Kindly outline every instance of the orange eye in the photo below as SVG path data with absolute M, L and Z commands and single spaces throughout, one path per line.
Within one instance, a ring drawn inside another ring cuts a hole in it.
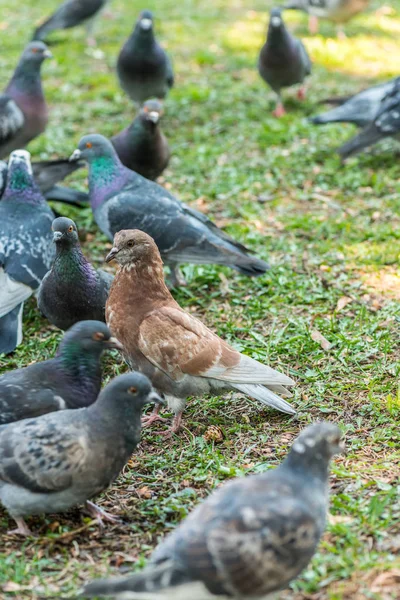
M 68 227 L 68 232 L 72 232 L 74 229 L 72 225 Z
M 149 111 L 149 110 L 148 106 L 144 105 L 142 110 L 144 111 L 142 112 L 148 113 Z
M 133 394 L 137 393 L 137 388 L 136 388 L 132 386 L 132 388 L 131 386 L 128 390 L 128 392 Z
M 86 143 L 86 147 L 90 149 L 91 147 L 92 149 L 92 143 L 88 142 Z
M 36 48 L 32 48 L 31 51 L 33 53 L 37 53 L 39 50 Z
M 97 341 L 101 341 L 104 340 L 104 334 L 100 332 L 95 332 L 93 336 L 93 340 Z

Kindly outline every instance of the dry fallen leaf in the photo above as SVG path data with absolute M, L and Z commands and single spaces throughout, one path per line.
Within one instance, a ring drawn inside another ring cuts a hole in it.
M 152 492 L 148 486 L 144 486 L 144 487 L 137 489 L 137 493 L 141 498 L 150 499 L 152 496 Z
M 310 334 L 313 341 L 317 342 L 323 349 L 323 350 L 328 351 L 331 349 L 332 345 L 317 329 L 312 329 L 311 331 L 310 329 Z
M 351 298 L 347 296 L 342 296 L 338 301 L 337 303 L 336 310 L 338 312 L 342 310 L 349 304 L 352 302 L 352 298 Z
M 344 515 L 333 515 L 329 513 L 328 516 L 328 521 L 330 525 L 340 524 L 344 524 L 352 522 L 354 520 L 352 517 Z
M 390 588 L 391 591 L 400 590 L 400 570 L 396 569 L 388 571 L 384 573 L 379 574 L 371 584 L 371 592 L 376 593 L 380 593 L 386 588 Z

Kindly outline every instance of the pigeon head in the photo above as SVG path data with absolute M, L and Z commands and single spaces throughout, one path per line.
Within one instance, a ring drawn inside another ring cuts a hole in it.
M 92 134 L 82 137 L 77 148 L 70 157 L 70 161 L 76 161 L 82 159 L 90 163 L 99 158 L 108 158 L 117 161 L 119 161 L 113 146 L 109 140 L 103 136 L 98 134 Z
M 336 454 L 344 452 L 344 447 L 341 430 L 335 424 L 328 422 L 321 422 L 309 426 L 304 430 L 300 434 L 294 442 L 287 458 L 288 463 L 292 467 L 305 470 L 310 473 L 319 474 L 323 477 L 326 475 L 330 459 Z
M 116 338 L 112 337 L 109 329 L 103 322 L 97 321 L 80 321 L 71 327 L 65 334 L 60 344 L 57 354 L 71 360 L 80 354 L 88 354 L 96 356 L 100 356 L 103 351 L 107 349 L 117 349 L 121 350 L 122 346 Z
M 277 7 L 274 7 L 270 12 L 269 30 L 276 30 L 280 29 L 283 25 L 283 21 L 281 13 L 281 8 Z
M 53 237 L 53 241 L 58 245 L 63 246 L 73 246 L 79 244 L 78 232 L 75 223 L 71 219 L 64 217 L 59 217 L 54 220 L 52 224 Z
M 29 151 L 23 150 L 17 150 L 12 152 L 9 159 L 7 181 L 6 188 L 3 197 L 4 200 L 19 200 L 36 204 L 44 201 L 43 197 L 35 183 L 33 177 Z
M 165 405 L 165 403 L 159 395 L 154 390 L 149 379 L 144 375 L 138 372 L 129 372 L 113 379 L 104 389 L 100 395 L 96 403 L 100 409 L 108 406 L 112 412 L 124 410 L 128 415 L 134 412 L 140 414 L 143 407 L 147 404 L 158 404 Z
M 27 45 L 22 54 L 21 58 L 21 62 L 27 66 L 31 65 L 35 65 L 40 66 L 46 58 L 52 58 L 52 54 L 48 48 L 43 42 L 39 41 L 33 41 Z
M 140 111 L 139 115 L 140 119 L 143 123 L 148 124 L 151 128 L 155 127 L 158 123 L 163 114 L 163 107 L 161 103 L 157 100 L 147 100 L 143 105 Z
M 106 263 L 115 260 L 122 267 L 140 262 L 144 262 L 146 264 L 158 262 L 162 265 L 162 261 L 157 247 L 152 237 L 140 230 L 123 230 L 115 234 L 114 239 L 113 246 L 106 258 Z
M 136 26 L 136 31 L 137 31 L 141 33 L 145 33 L 153 30 L 153 15 L 151 11 L 147 10 L 143 10 L 140 14 Z

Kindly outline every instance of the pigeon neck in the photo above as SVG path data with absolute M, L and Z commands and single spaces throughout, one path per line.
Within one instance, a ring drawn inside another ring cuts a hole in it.
M 282 52 L 290 42 L 290 37 L 286 29 L 283 24 L 279 27 L 271 27 L 268 32 L 267 41 L 267 48 L 277 51 L 281 54 Z
M 329 462 L 325 456 L 318 455 L 313 449 L 305 449 L 305 453 L 301 453 L 292 449 L 289 454 L 282 464 L 289 468 L 293 472 L 301 473 L 306 476 L 310 477 L 311 476 L 324 483 L 327 483 L 329 475 Z M 298 444 L 300 442 L 294 442 Z
M 74 283 L 78 277 L 79 278 L 83 277 L 90 286 L 91 282 L 95 286 L 97 282 L 97 273 L 90 263 L 85 258 L 78 244 L 73 246 L 65 246 L 61 244 L 56 244 L 56 257 L 52 269 L 55 273 L 59 273 L 64 281 Z
M 130 297 L 132 301 L 132 294 L 138 298 L 138 301 L 133 304 L 141 307 L 143 298 L 160 306 L 166 303 L 175 302 L 164 280 L 163 264 L 161 260 L 154 259 L 150 261 L 147 256 L 145 260 L 140 260 L 121 266 L 118 272 L 117 276 L 124 276 L 130 280 Z
M 41 193 L 37 187 L 30 173 L 23 167 L 19 165 L 15 166 L 11 165 L 9 169 L 8 178 L 6 188 L 3 196 L 2 201 L 16 201 L 38 205 L 45 202 Z
M 21 61 L 18 65 L 14 74 L 5 91 L 5 93 L 9 95 L 18 102 L 19 98 L 26 98 L 26 96 L 31 96 L 44 98 L 44 97 L 40 73 L 41 67 L 41 63 L 36 63 L 28 65 L 25 62 Z
M 139 54 L 147 53 L 150 49 L 154 47 L 155 43 L 155 38 L 153 29 L 144 32 L 139 29 L 130 39 L 128 43 L 131 50 Z
M 101 387 L 102 372 L 101 368 L 100 359 L 101 353 L 96 354 L 85 351 L 79 343 L 71 341 L 61 345 L 55 359 L 59 364 L 65 376 L 66 376 L 71 389 L 76 392 L 76 406 L 89 405 L 93 403 L 96 399 Z
M 116 155 L 104 155 L 95 157 L 91 161 L 89 167 L 89 191 L 92 208 L 95 209 L 103 203 L 106 199 L 123 185 L 128 178 L 129 171 L 127 171 L 119 160 Z
M 97 417 L 108 431 L 114 427 L 118 432 L 118 436 L 123 438 L 126 446 L 128 457 L 133 451 L 140 440 L 141 424 L 140 413 L 138 413 L 138 408 L 133 403 L 131 397 L 127 398 L 123 396 L 119 398 L 112 394 L 108 393 L 104 393 L 99 396 L 97 400 L 90 408 L 91 413 Z

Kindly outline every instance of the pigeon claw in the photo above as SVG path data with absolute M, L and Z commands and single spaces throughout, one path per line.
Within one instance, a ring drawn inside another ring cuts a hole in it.
M 141 422 L 142 428 L 146 428 L 151 426 L 153 423 L 158 422 L 166 422 L 169 420 L 168 419 L 160 416 L 159 414 L 160 406 L 158 405 L 159 406 L 155 406 L 154 410 L 152 411 L 150 415 L 147 415 L 143 417 Z
M 121 523 L 122 521 L 120 518 L 107 512 L 103 509 L 90 501 L 86 501 L 86 508 L 89 513 L 92 517 L 96 519 L 100 527 L 104 527 L 104 522 L 109 522 L 115 524 Z
M 23 518 L 15 518 L 15 521 L 17 525 L 17 528 L 13 530 L 8 531 L 6 535 L 18 535 L 26 537 L 31 536 L 33 535 L 31 531 Z
M 284 107 L 282 103 L 278 103 L 274 111 L 273 112 L 273 116 L 277 117 L 275 118 L 280 118 L 286 114 L 285 108 Z

